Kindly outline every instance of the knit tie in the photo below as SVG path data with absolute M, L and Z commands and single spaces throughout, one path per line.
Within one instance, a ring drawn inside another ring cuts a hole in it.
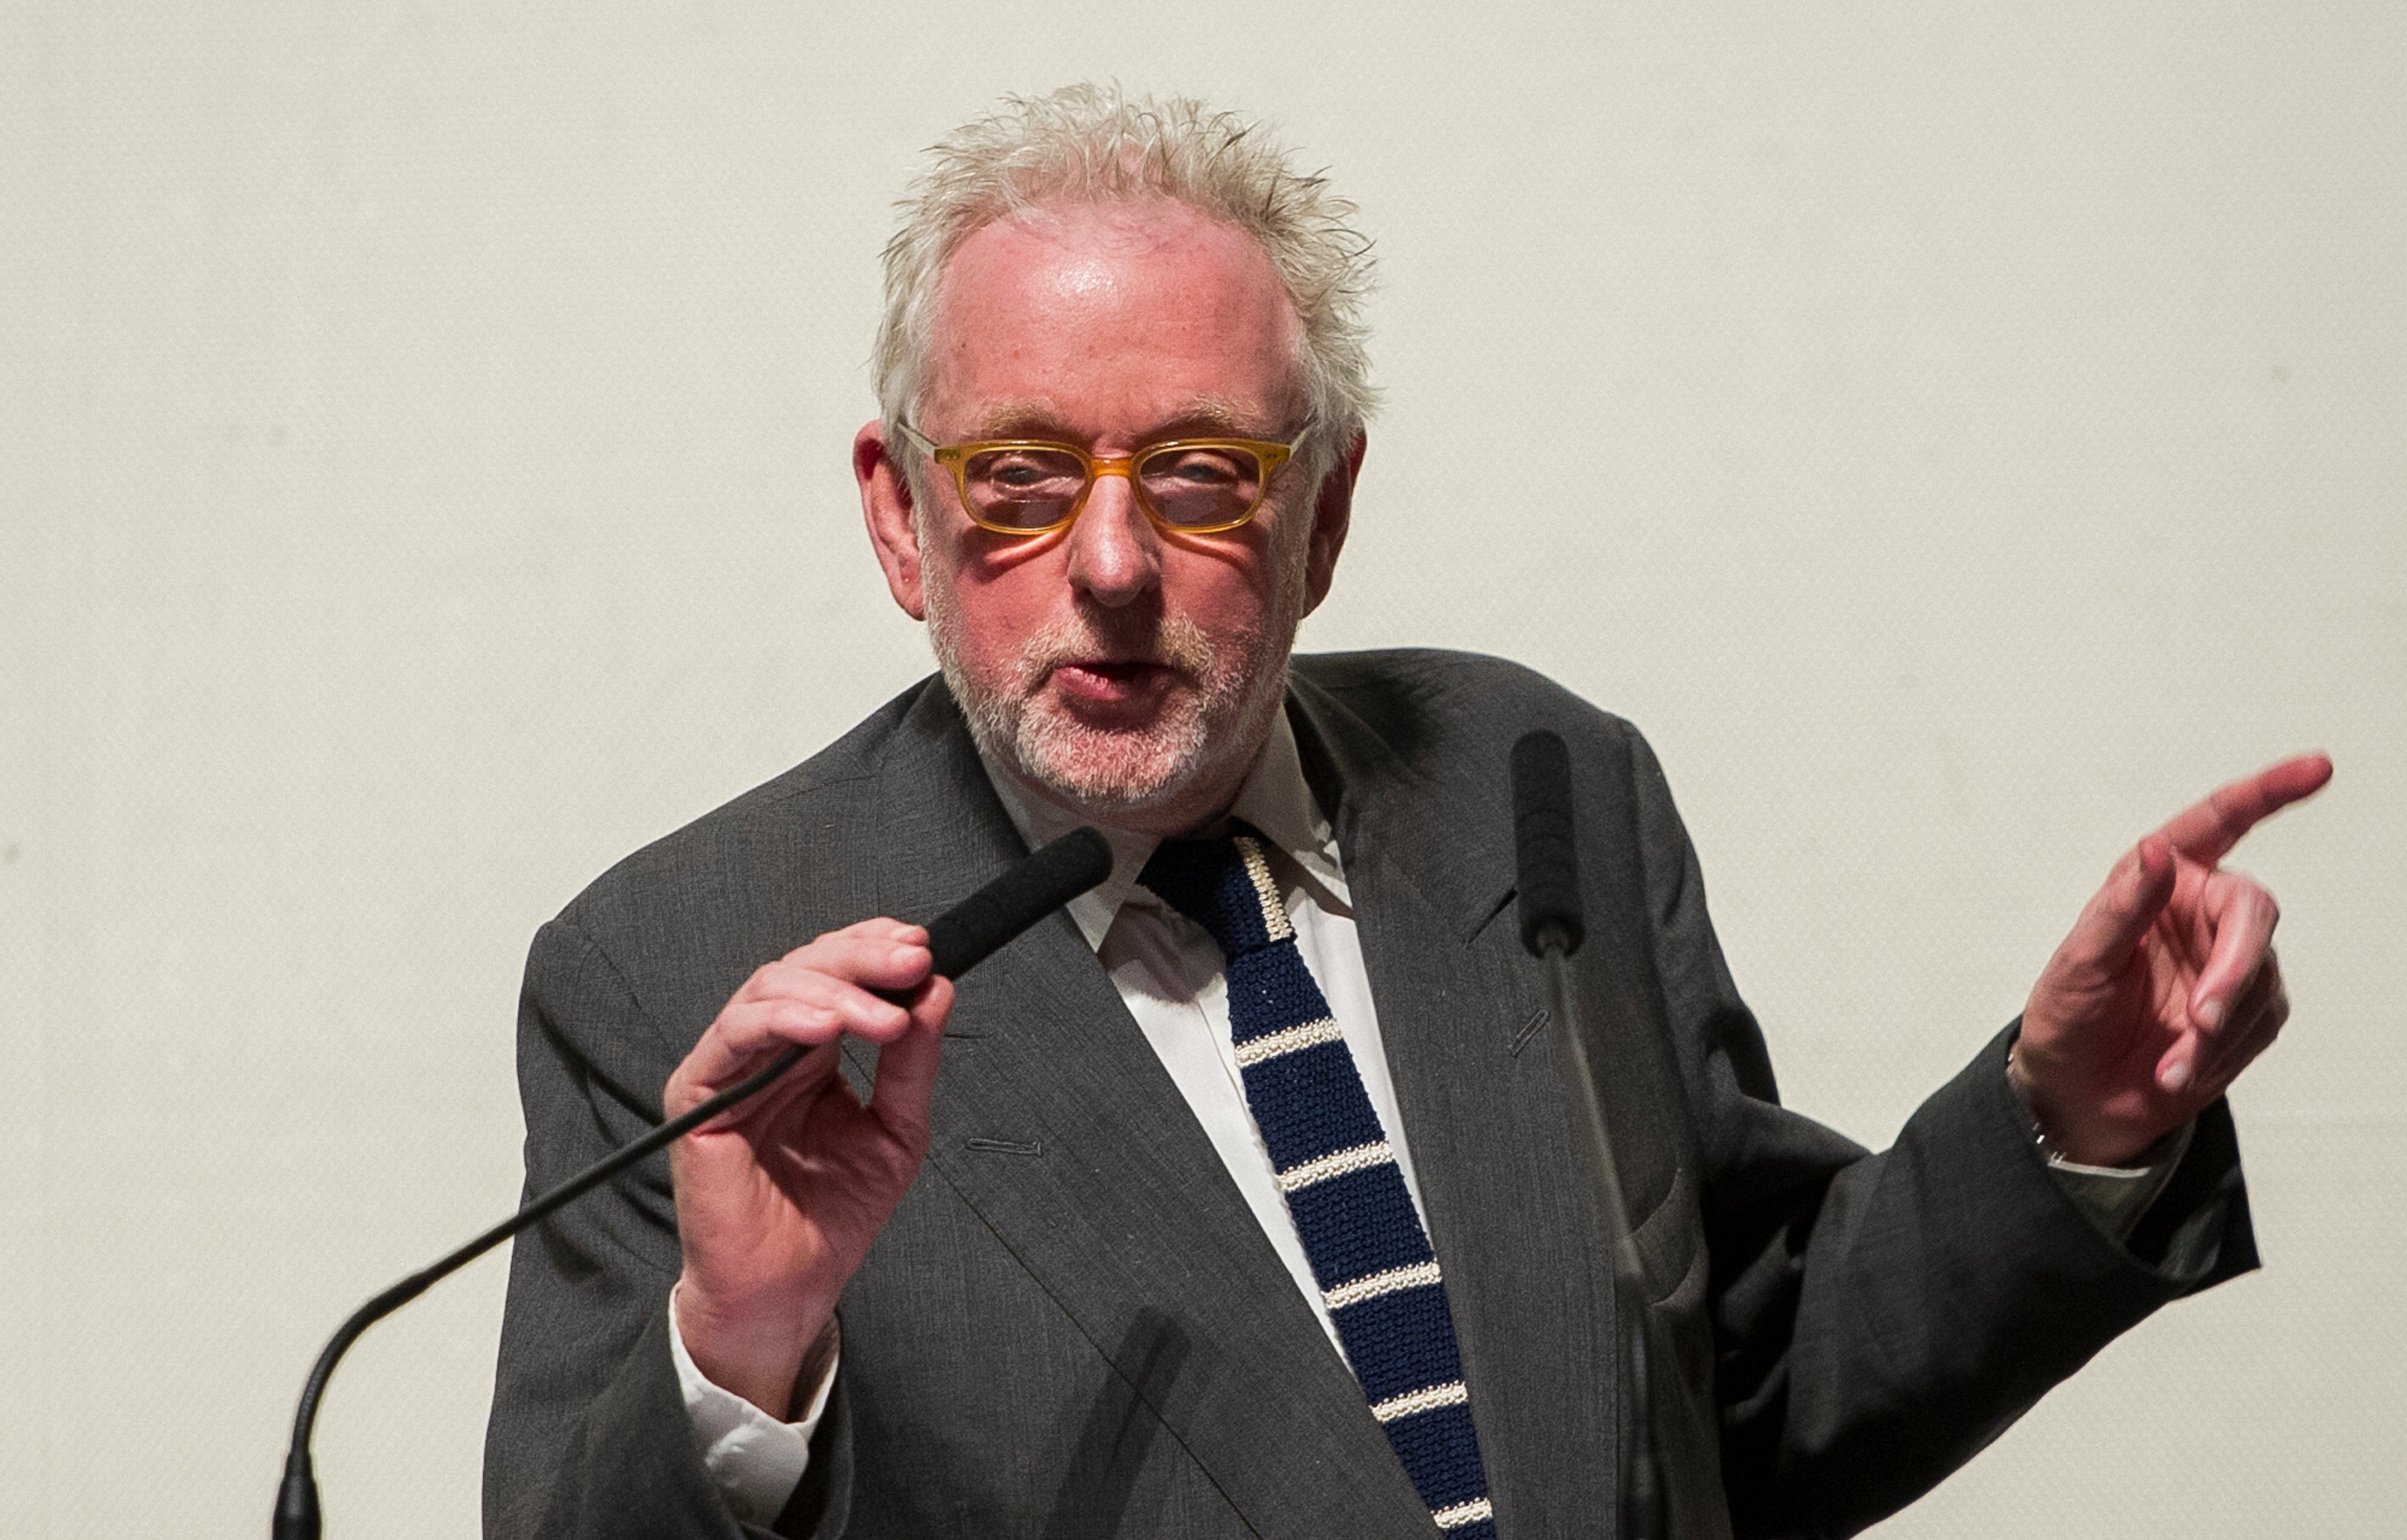
M 1324 996 L 1305 965 L 1259 835 L 1244 827 L 1232 838 L 1163 841 L 1138 880 L 1208 933 L 1224 955 L 1231 1028 L 1248 1107 L 1267 1148 L 1292 1219 L 1353 1371 L 1416 1490 L 1448 1540 L 1495 1540 L 1492 1512 L 1441 1272 L 1383 1128 Z

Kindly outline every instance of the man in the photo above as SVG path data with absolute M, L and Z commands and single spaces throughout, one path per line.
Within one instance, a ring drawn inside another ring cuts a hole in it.
M 494 1534 L 1577 1534 L 1607 1527 L 1622 1400 L 1608 1252 L 1560 1087 L 1537 977 L 1514 939 L 1504 753 L 1524 730 L 1552 727 L 1574 751 L 1589 928 L 1575 980 L 1645 1271 L 1666 1477 L 1681 1534 L 1844 1534 L 1907 1503 L 2155 1305 L 2255 1264 L 2224 1090 L 2286 1016 L 2265 891 L 2215 866 L 2254 820 L 2323 784 L 2320 757 L 2279 764 L 2176 818 L 2116 864 L 2008 1029 L 1875 1157 L 1777 1106 L 1764 1047 L 1720 962 L 1694 861 L 1651 755 L 1631 729 L 1510 664 L 1414 652 L 1289 660 L 1296 625 L 1328 592 L 1347 529 L 1368 403 L 1354 303 L 1366 265 L 1340 205 L 1238 120 L 1079 88 L 1009 108 L 947 142 L 890 250 L 878 418 L 853 447 L 869 533 L 897 604 L 928 624 L 942 670 L 805 765 L 620 864 L 542 931 L 531 958 L 520 1049 L 534 1190 L 803 1043 L 815 1050 L 783 1083 L 675 1149 L 667 1172 L 573 1206 L 517 1250 L 489 1450 L 487 1527 Z M 1114 877 L 959 984 L 930 977 L 924 931 L 886 916 L 930 916 L 1030 846 L 1083 821 L 1113 839 Z

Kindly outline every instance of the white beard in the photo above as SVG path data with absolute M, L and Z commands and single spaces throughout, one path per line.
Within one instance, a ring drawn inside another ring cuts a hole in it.
M 1301 615 L 1302 572 L 1277 574 L 1275 602 L 1257 629 L 1221 638 L 1221 648 L 1189 618 L 1094 609 L 1030 636 L 1004 682 L 990 688 L 973 677 L 960 657 L 958 611 L 950 584 L 932 579 L 925 589 L 930 639 L 941 670 L 982 752 L 1075 809 L 1104 820 L 1170 804 L 1199 784 L 1230 775 L 1230 791 L 1264 740 L 1285 698 L 1290 651 Z M 1157 719 L 1140 729 L 1106 729 L 1081 720 L 1041 691 L 1054 665 L 1100 653 L 1139 657 L 1169 665 L 1179 677 Z

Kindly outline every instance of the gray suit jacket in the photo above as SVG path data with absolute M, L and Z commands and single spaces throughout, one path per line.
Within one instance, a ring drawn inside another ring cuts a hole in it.
M 1683 1534 L 1844 1535 L 1918 1496 L 2116 1333 L 2165 1301 L 2255 1264 L 2234 1137 L 2218 1105 L 2141 1232 L 2122 1246 L 2098 1231 L 2047 1175 L 2003 1076 L 2001 1034 L 1877 1156 L 1778 1106 L 1767 1054 L 1714 942 L 1696 863 L 1653 757 L 1634 730 L 1520 668 L 1460 654 L 1403 652 L 1298 658 L 1289 704 L 1308 776 L 1339 839 L 1398 1095 L 1451 1300 L 1501 1535 L 1609 1533 L 1619 1405 L 1609 1259 L 1560 1091 L 1539 977 L 1517 940 L 1506 753 L 1520 732 L 1550 726 L 1573 748 L 1589 937 L 1575 961 L 1590 1048 L 1648 1275 L 1669 1481 Z M 963 981 L 947 1035 L 928 1162 L 842 1301 L 843 1364 L 808 1476 L 777 1528 L 830 1535 L 1373 1537 L 1430 1533 L 1428 1520 L 1360 1395 L 1083 939 L 1058 913 Z M 620 863 L 539 933 L 529 963 L 520 1044 L 530 1191 L 550 1186 L 655 1119 L 667 1074 L 749 972 L 819 933 L 872 914 L 928 918 L 1022 852 L 946 691 L 927 681 L 806 763 Z M 585 1200 L 517 1244 L 487 1451 L 486 1531 L 491 1535 L 738 1535 L 701 1463 L 669 1362 L 664 1303 L 680 1263 L 664 1160 Z M 849 1044 L 847 1071 L 864 1084 L 875 1052 Z

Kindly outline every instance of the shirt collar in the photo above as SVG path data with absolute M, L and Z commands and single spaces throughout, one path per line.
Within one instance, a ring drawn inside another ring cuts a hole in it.
M 1291 726 L 1282 710 L 1230 808 L 1229 817 L 1251 826 L 1299 866 L 1317 901 L 1350 913 L 1350 897 L 1329 825 L 1306 783 Z M 1029 789 L 1016 774 L 980 751 L 979 758 L 1009 818 L 1032 849 L 1090 823 L 1104 834 L 1114 852 L 1114 867 L 1110 878 L 1065 905 L 1090 947 L 1099 948 L 1124 904 L 1160 905 L 1136 878 L 1159 844 L 1160 837 L 1074 813 Z

